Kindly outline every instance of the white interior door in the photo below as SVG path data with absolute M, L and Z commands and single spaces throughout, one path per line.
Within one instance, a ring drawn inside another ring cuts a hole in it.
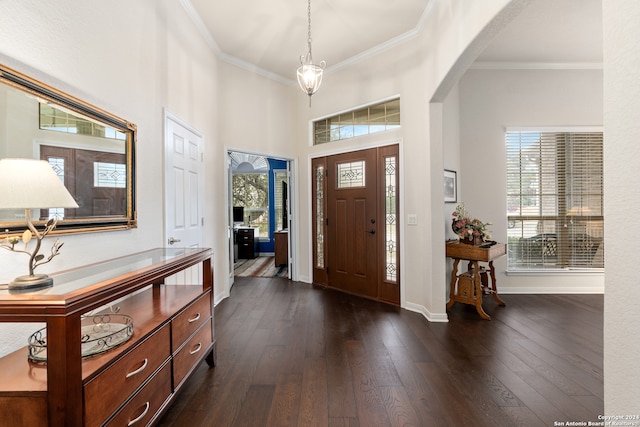
M 198 132 L 171 115 L 165 114 L 165 247 L 183 248 L 200 247 L 203 243 L 202 239 L 204 226 L 203 210 L 204 192 L 203 139 Z M 169 283 L 201 283 L 202 273 L 199 268 L 195 267 L 183 272 L 181 275 L 165 282 Z

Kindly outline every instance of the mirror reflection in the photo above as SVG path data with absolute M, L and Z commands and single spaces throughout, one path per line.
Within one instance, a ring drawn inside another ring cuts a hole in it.
M 112 115 L 0 65 L 0 158 L 34 158 L 48 161 L 80 207 L 73 209 L 32 209 L 33 221 L 43 221 L 53 218 L 58 219 L 57 233 L 128 228 L 135 227 L 133 167 L 135 132 L 135 126 Z M 18 231 L 24 227 L 24 210 L 0 210 L 0 230 Z

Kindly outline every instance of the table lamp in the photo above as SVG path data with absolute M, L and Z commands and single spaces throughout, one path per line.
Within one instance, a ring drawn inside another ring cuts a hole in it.
M 55 228 L 57 220 L 49 219 L 42 231 L 37 230 L 31 219 L 31 209 L 68 208 L 78 208 L 77 204 L 49 163 L 41 160 L 10 158 L 0 159 L 0 209 L 25 209 L 27 228 L 20 237 L 15 236 L 7 237 L 0 243 L 0 247 L 15 252 L 20 252 L 29 255 L 28 275 L 18 277 L 8 284 L 9 290 L 25 290 L 41 288 L 52 286 L 54 280 L 45 274 L 34 274 L 34 270 L 37 266 L 47 263 L 57 255 L 62 244 L 56 239 L 48 257 L 39 253 L 42 239 Z M 35 247 L 29 243 L 35 241 Z

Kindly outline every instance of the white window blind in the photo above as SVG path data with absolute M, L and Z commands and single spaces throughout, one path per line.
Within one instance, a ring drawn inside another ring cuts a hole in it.
M 603 206 L 603 132 L 564 132 L 508 131 L 506 136 L 507 170 L 508 270 L 513 271 L 522 270 L 603 269 L 604 265 L 603 231 L 604 227 Z

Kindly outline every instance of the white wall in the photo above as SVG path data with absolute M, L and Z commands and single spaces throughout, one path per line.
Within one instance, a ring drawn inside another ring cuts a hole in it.
M 628 223 L 634 220 L 640 210 L 640 198 L 638 194 L 640 186 L 640 171 L 637 162 L 640 157 L 640 66 L 640 50 L 637 45 L 640 38 L 640 4 L 635 0 L 603 0 L 604 54 L 605 200 L 605 215 L 606 219 L 605 238 L 606 291 L 604 317 L 604 331 L 605 413 L 610 416 L 639 415 L 640 411 L 640 369 L 638 363 L 640 352 L 640 311 L 636 305 L 640 298 L 640 287 L 638 283 L 638 271 L 632 254 L 640 252 L 640 242 L 634 233 L 629 233 Z
M 224 145 L 235 149 L 268 154 L 275 157 L 279 155 L 288 157 L 297 152 L 292 143 L 294 130 L 299 124 L 295 100 L 297 96 L 296 87 L 285 85 L 222 62 L 219 67 L 221 84 L 216 96 L 220 106 L 220 142 Z
M 443 144 L 441 140 L 433 141 L 430 131 L 432 108 L 430 101 L 438 94 L 444 98 L 455 84 L 443 85 L 442 81 L 452 78 L 463 63 L 470 63 L 481 48 L 478 39 L 491 38 L 486 35 L 494 30 L 488 21 L 505 13 L 504 7 L 510 5 L 510 1 L 495 1 L 490 4 L 464 0 L 452 1 L 435 1 L 424 21 L 424 31 L 400 45 L 344 68 L 332 70 L 330 64 L 321 89 L 314 97 L 311 109 L 306 108 L 307 99 L 301 96 L 298 102 L 306 120 L 322 117 L 396 95 L 401 96 L 401 135 L 389 135 L 387 142 L 400 141 L 401 192 L 400 220 L 401 228 L 402 295 L 401 302 L 404 307 L 421 312 L 430 320 L 446 320 L 446 294 L 443 215 L 442 209 L 442 177 L 444 165 Z M 374 143 L 370 138 L 356 138 L 352 141 L 326 144 L 314 147 L 309 146 L 309 127 L 297 130 L 296 139 L 299 143 L 299 158 L 307 161 L 301 161 L 301 218 L 310 218 L 310 158 L 342 150 L 351 150 Z M 303 276 L 311 277 L 310 226 L 301 232 L 301 260 L 309 260 L 303 268 Z M 418 225 L 406 226 L 406 214 L 418 214 Z M 468 49 L 470 44 L 479 44 L 473 49 Z M 321 52 L 316 52 L 316 57 L 322 57 Z
M 265 84 L 262 78 L 246 76 L 235 80 L 235 87 L 221 88 L 219 82 L 232 79 L 235 71 L 220 66 L 176 0 L 151 0 L 98 2 L 21 0 L 0 2 L 0 62 L 136 123 L 139 129 L 138 178 L 138 230 L 64 237 L 63 254 L 48 266 L 53 271 L 162 245 L 163 241 L 162 166 L 162 111 L 165 107 L 200 131 L 205 136 L 205 163 L 212 173 L 207 192 L 205 244 L 215 247 L 215 284 L 224 283 L 226 270 L 226 229 L 223 186 L 224 145 L 252 148 L 257 144 L 254 131 L 246 130 L 246 137 L 234 138 L 234 127 L 249 126 L 241 117 L 242 97 L 249 97 L 248 104 L 254 101 L 252 90 Z M 309 148 L 307 120 L 397 94 L 402 95 L 403 133 L 392 137 L 401 140 L 403 269 L 404 304 L 427 314 L 444 314 L 444 274 L 433 274 L 432 264 L 444 260 L 444 249 L 438 231 L 444 237 L 442 204 L 434 202 L 442 191 L 440 177 L 450 148 L 431 140 L 429 100 L 442 102 L 488 38 L 528 1 L 434 0 L 424 33 L 404 45 L 347 68 L 332 70 L 309 110 L 304 94 L 287 107 L 287 90 L 270 83 L 258 93 L 276 97 L 266 118 L 254 125 L 267 131 L 270 149 L 288 153 L 282 144 L 290 144 L 300 160 L 300 218 L 310 219 L 309 157 L 335 148 Z M 640 242 L 618 226 L 640 209 L 640 200 L 636 195 L 640 177 L 633 159 L 638 157 L 640 98 L 639 82 L 640 56 L 636 42 L 639 38 L 640 7 L 636 0 L 604 1 L 605 55 L 605 170 L 607 231 L 605 236 L 607 268 L 605 310 L 605 408 L 610 415 L 639 414 L 640 373 L 637 367 L 639 312 L 632 302 L 640 299 L 636 268 L 626 255 L 635 252 Z M 22 346 L 31 328 L 19 333 L 14 325 L 0 324 L 0 349 Z M 301 220 L 300 253 L 302 275 L 310 276 L 310 226 Z M 0 281 L 22 273 L 14 258 L 15 254 L 0 253 Z M 286 132 L 269 128 L 276 122 L 285 123 L 290 117 L 293 137 L 287 141 Z M 419 225 L 411 229 L 404 227 L 405 213 L 419 213 Z M 474 198 L 466 199 L 478 216 L 490 218 L 493 212 L 476 206 Z M 464 197 L 470 197 L 471 177 L 464 177 Z M 222 111 L 227 100 L 235 106 L 234 113 Z M 480 150 L 479 158 L 485 161 L 488 150 Z M 440 116 L 446 122 L 446 102 Z M 461 162 L 459 171 L 471 169 Z M 235 124 L 222 124 L 221 117 Z
M 1 2 L 0 10 L 0 62 L 135 123 L 138 127 L 137 184 L 138 229 L 62 237 L 64 245 L 60 256 L 41 268 L 43 272 L 52 272 L 155 247 L 163 246 L 163 108 L 167 107 L 172 112 L 201 131 L 205 140 L 205 161 L 209 168 L 218 161 L 221 155 L 211 148 L 217 144 L 216 125 L 217 60 L 177 2 L 169 0 L 114 1 L 101 3 L 66 0 L 42 3 L 42 1 Z M 28 334 L 34 330 L 32 325 L 17 325 L 2 323 L 0 327 L 0 350 L 2 354 L 25 345 Z M 26 256 L 2 250 L 0 254 L 0 282 L 5 283 L 17 275 L 25 274 Z M 214 267 L 216 283 L 221 282 L 218 254 L 222 248 L 217 243 L 214 225 L 217 218 L 215 203 L 208 202 L 205 214 L 206 231 L 205 245 L 214 247 L 216 258 Z M 207 189 L 213 200 L 220 197 L 218 187 L 208 184 Z
M 483 220 L 492 222 L 492 236 L 496 241 L 506 242 L 507 221 L 506 214 L 506 158 L 505 131 L 508 126 L 603 126 L 603 70 L 496 70 L 470 69 L 460 81 L 460 166 L 458 177 L 461 190 L 459 200 L 464 202 L 473 215 Z M 602 273 L 588 274 L 536 275 L 530 274 L 506 275 L 506 256 L 495 261 L 500 293 L 539 293 L 604 292 L 604 277 Z
M 293 169 L 297 164 L 295 144 L 293 136 L 298 116 L 295 109 L 295 88 L 291 85 L 287 85 L 267 79 L 256 74 L 221 61 L 219 68 L 221 83 L 216 98 L 220 106 L 219 145 L 214 149 L 221 155 L 221 161 L 215 173 L 221 189 L 225 189 L 223 199 L 217 200 L 218 211 L 224 216 L 221 227 L 228 225 L 228 213 L 223 210 L 228 197 L 227 154 L 228 150 L 266 155 L 273 158 L 291 160 Z M 293 216 L 292 237 L 301 219 L 297 216 L 298 210 L 295 206 L 298 198 L 294 196 L 291 201 Z M 232 275 L 228 252 L 220 253 L 222 257 L 227 257 L 223 272 L 225 277 Z M 224 287 L 221 297 L 229 296 L 229 281 L 225 280 Z M 293 278 L 297 277 L 297 261 L 294 267 Z M 294 241 L 292 248 L 296 246 Z
M 138 129 L 137 154 L 137 206 L 138 228 L 133 230 L 70 236 L 63 236 L 64 246 L 59 257 L 40 269 L 44 272 L 52 272 L 164 245 L 163 160 L 164 145 L 163 120 L 165 109 L 203 134 L 206 181 L 204 246 L 214 248 L 214 277 L 216 302 L 228 295 L 227 216 L 225 209 L 225 176 L 226 146 L 271 153 L 292 157 L 291 136 L 296 120 L 292 88 L 220 62 L 177 0 L 143 0 L 132 2 L 125 0 L 99 3 L 64 0 L 43 3 L 33 0 L 16 2 L 2 2 L 0 6 L 0 62 L 136 124 Z M 25 345 L 26 336 L 35 330 L 34 325 L 0 324 L 0 356 Z M 26 260 L 18 254 L 0 250 L 0 283 L 5 283 L 20 274 L 25 274 Z
M 430 100 L 437 91 L 444 92 L 442 81 L 452 76 L 450 70 L 470 61 L 468 45 L 477 42 L 479 32 L 486 39 L 488 21 L 504 12 L 509 0 L 499 0 L 485 6 L 471 0 L 435 1 L 424 19 L 423 32 L 412 36 L 408 41 L 371 58 L 329 73 L 321 91 L 314 98 L 311 110 L 295 87 L 287 87 L 218 61 L 176 0 L 126 2 L 122 0 L 96 5 L 64 0 L 51 4 L 30 0 L 3 4 L 0 16 L 0 58 L 5 64 L 138 124 L 138 230 L 65 237 L 64 253 L 47 266 L 54 271 L 157 246 L 163 246 L 162 157 L 163 148 L 162 121 L 164 107 L 202 133 L 205 140 L 205 163 L 209 172 L 205 213 L 205 245 L 215 248 L 216 297 L 224 296 L 228 267 L 226 225 L 224 171 L 226 147 L 299 158 L 299 238 L 294 243 L 299 249 L 299 277 L 310 280 L 311 263 L 309 158 L 337 147 L 309 147 L 308 120 L 399 94 L 402 100 L 402 135 L 388 135 L 394 141 L 401 140 L 401 212 L 403 268 L 403 305 L 422 312 L 433 320 L 445 320 L 444 254 L 441 212 L 431 213 L 433 199 L 441 207 L 443 157 L 440 142 L 430 144 L 429 124 Z M 5 281 L 22 272 L 9 257 L 16 254 L 0 254 Z M 419 224 L 409 231 L 404 228 L 405 213 L 420 213 Z M 340 150 L 352 149 L 372 142 L 360 140 L 341 146 Z M 116 32 L 113 22 L 119 21 Z

